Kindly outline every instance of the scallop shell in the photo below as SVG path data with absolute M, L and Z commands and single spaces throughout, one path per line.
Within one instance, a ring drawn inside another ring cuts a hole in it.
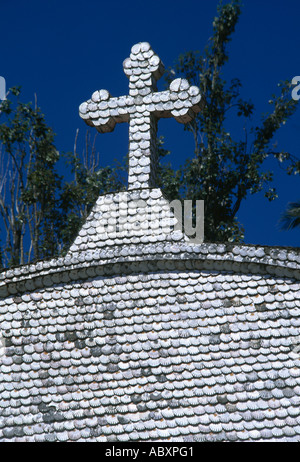
M 81 436 L 81 432 L 77 430 L 73 430 L 75 431 L 69 431 L 68 433 L 68 437 L 70 441 L 77 441 L 79 440 Z
M 285 419 L 287 417 L 288 413 L 286 409 L 282 408 L 279 408 L 275 410 L 276 416 L 277 417 L 281 419 Z
M 72 399 L 74 399 L 76 401 L 81 401 L 83 399 L 83 395 L 81 391 L 80 390 L 76 391 L 78 392 L 72 393 Z
M 32 436 L 34 433 L 33 428 L 30 426 L 25 426 L 24 425 L 23 430 L 25 434 L 25 435 L 30 436 Z
M 215 424 L 213 423 L 209 425 L 210 430 L 214 433 L 218 433 L 222 432 L 223 429 L 221 424 Z
M 159 429 L 158 428 L 157 433 L 160 438 L 168 438 L 170 435 L 169 430 L 165 429 Z
M 56 434 L 58 441 L 63 442 L 67 441 L 69 440 L 69 436 L 67 431 L 63 431 L 65 432 L 60 432 Z
M 22 416 L 18 416 L 14 418 L 14 425 L 21 425 L 23 424 L 23 420 Z
M 273 428 L 272 430 L 272 434 L 275 438 L 279 438 L 283 436 L 283 430 L 279 428 Z
M 84 428 L 80 430 L 81 438 L 86 439 L 90 438 L 91 434 L 91 433 L 90 429 L 86 428 Z
M 63 410 L 63 411 L 67 411 L 70 407 L 70 404 L 68 402 L 64 401 L 62 401 L 59 406 L 59 408 Z
M 190 398 L 194 396 L 195 394 L 194 389 L 190 389 L 186 388 L 184 394 L 187 398 Z
M 285 368 L 283 368 L 283 369 L 279 371 L 279 376 L 283 379 L 284 379 L 288 378 L 290 374 L 288 370 Z M 295 365 L 291 362 L 292 364 L 288 367 L 292 367 Z
M 195 416 L 191 416 L 189 419 L 189 424 L 194 426 L 198 425 L 198 417 Z
M 45 441 L 45 439 L 44 434 L 35 434 L 34 438 L 34 442 L 39 442 L 41 443 Z M 23 442 L 24 442 L 23 438 L 22 441 Z
M 291 427 L 286 426 L 283 428 L 283 432 L 285 436 L 290 437 L 294 436 L 296 434 L 295 429 Z

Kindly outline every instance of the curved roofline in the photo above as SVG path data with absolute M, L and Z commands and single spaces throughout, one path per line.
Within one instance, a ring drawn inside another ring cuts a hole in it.
M 195 270 L 242 273 L 254 275 L 258 274 L 300 280 L 300 252 L 290 248 L 247 245 L 225 244 L 207 244 L 192 245 L 187 242 L 174 242 L 169 235 L 169 241 L 157 242 L 153 244 L 139 244 L 106 246 L 93 251 L 79 252 L 75 254 L 16 267 L 0 273 L 0 298 L 22 292 L 45 288 L 58 283 L 66 283 L 77 280 L 98 276 L 110 276 L 122 273 L 144 273 L 156 271 Z

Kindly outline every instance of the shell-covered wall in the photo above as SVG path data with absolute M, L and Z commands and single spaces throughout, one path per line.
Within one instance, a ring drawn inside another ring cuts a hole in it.
M 233 441 L 252 441 L 261 440 L 300 441 L 300 302 L 299 281 L 300 253 L 292 249 L 222 244 L 191 244 L 180 232 L 171 232 L 157 219 L 153 227 L 140 228 L 133 226 L 137 221 L 145 226 L 149 210 L 158 218 L 163 208 L 162 220 L 172 217 L 165 202 L 160 209 L 156 202 L 161 196 L 159 190 L 142 191 L 147 207 L 129 219 L 131 227 L 120 221 L 114 234 L 107 233 L 116 208 L 107 208 L 107 199 L 112 204 L 120 196 L 100 197 L 66 257 L 16 268 L 0 273 L 0 333 L 5 341 L 4 355 L 0 355 L 0 441 Z M 120 194 L 132 200 L 137 200 L 135 191 Z
M 202 441 L 300 438 L 300 362 L 293 350 L 299 342 L 300 308 L 298 281 L 292 279 L 221 271 L 186 270 L 180 269 L 129 274 L 128 269 L 122 275 L 98 276 L 12 296 L 0 301 L 1 329 L 6 341 L 6 355 L 0 359 L 0 440 L 29 441 L 127 441 L 131 440 Z

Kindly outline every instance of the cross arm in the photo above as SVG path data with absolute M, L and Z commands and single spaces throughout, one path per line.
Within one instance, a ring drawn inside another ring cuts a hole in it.
M 178 78 L 171 82 L 169 90 L 160 92 L 154 92 L 144 96 L 135 97 L 131 96 L 123 96 L 114 98 L 105 90 L 95 91 L 90 99 L 80 105 L 79 110 L 80 117 L 90 126 L 95 127 L 100 133 L 110 132 L 114 130 L 116 123 L 129 122 L 130 114 L 132 114 L 138 109 L 142 108 L 152 113 L 158 118 L 166 118 L 173 117 L 180 123 L 189 123 L 203 107 L 205 102 L 198 87 L 194 86 L 190 86 L 187 80 Z
M 129 120 L 130 114 L 134 112 L 134 98 L 130 96 L 124 96 L 113 98 L 107 90 L 101 90 L 99 91 L 95 91 L 90 99 L 80 105 L 79 110 L 79 115 L 88 125 L 96 128 L 101 133 L 110 132 L 114 130 L 116 123 L 128 122 Z
M 205 103 L 205 99 L 201 96 L 199 88 L 195 86 L 190 86 L 187 80 L 178 78 L 172 81 L 169 87 L 169 90 L 161 92 L 156 92 L 146 96 L 144 100 L 148 107 L 149 111 L 154 113 L 159 118 L 165 118 L 174 117 L 179 122 L 184 124 L 189 122 L 194 118 L 197 113 L 201 111 Z

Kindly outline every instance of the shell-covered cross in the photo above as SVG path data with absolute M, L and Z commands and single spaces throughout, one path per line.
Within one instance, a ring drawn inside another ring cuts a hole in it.
M 106 89 L 93 92 L 91 99 L 81 104 L 79 108 L 79 114 L 89 126 L 93 126 L 101 133 L 113 131 L 116 123 L 129 122 L 129 160 L 128 189 L 135 189 L 155 187 L 155 176 L 157 165 L 157 122 L 159 118 L 166 118 L 173 117 L 179 122 L 184 124 L 190 122 L 201 109 L 204 101 L 200 94 L 199 88 L 195 86 L 190 86 L 187 80 L 179 78 L 172 81 L 168 90 L 159 92 L 157 90 L 156 82 L 164 74 L 164 67 L 160 59 L 151 48 L 150 43 L 142 42 L 132 46 L 130 57 L 125 60 L 123 64 L 124 71 L 129 79 L 129 96 L 112 97 Z

